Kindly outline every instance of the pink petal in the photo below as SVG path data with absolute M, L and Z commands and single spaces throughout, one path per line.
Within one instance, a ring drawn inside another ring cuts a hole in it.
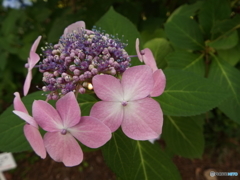
M 68 93 L 57 101 L 56 106 L 56 108 L 61 117 L 63 124 L 64 127 L 66 128 L 71 127 L 75 125 L 80 121 L 81 115 L 80 108 L 77 101 L 75 96 L 73 92 L 70 92 Z
M 24 95 L 25 97 L 28 93 L 30 86 L 32 78 L 32 74 L 31 70 L 28 69 L 28 73 L 25 80 L 24 84 L 23 93 L 24 91 Z
M 83 153 L 78 143 L 70 133 L 63 135 L 59 132 L 47 132 L 44 137 L 44 144 L 48 153 L 52 159 L 58 162 L 63 162 L 65 166 L 67 166 L 69 167 L 78 165 L 82 162 L 83 158 Z
M 55 132 L 53 131 L 58 131 L 59 129 L 63 129 L 63 123 L 58 113 L 51 105 L 44 101 L 40 100 L 35 100 L 33 103 L 32 111 L 33 115 L 34 118 L 39 125 L 41 127 L 46 131 Z
M 36 52 L 36 50 L 38 46 L 42 36 L 38 36 L 38 37 L 33 44 L 31 48 L 32 53 L 33 52 Z
M 151 68 L 145 65 L 141 65 L 139 66 L 135 66 L 128 69 L 124 72 L 122 78 L 121 83 L 123 88 L 124 94 L 124 100 L 126 101 L 130 101 L 139 99 L 147 97 L 149 95 L 153 88 L 153 81 L 152 72 Z
M 20 94 L 17 92 L 14 93 L 15 96 L 13 104 L 14 105 L 14 109 L 18 111 L 24 112 L 24 113 L 28 114 L 28 112 L 20 97 Z
M 109 127 L 112 132 L 116 131 L 120 126 L 122 122 L 123 114 L 123 107 L 120 102 L 109 102 L 101 101 L 94 104 L 89 115 L 96 118 L 102 122 L 107 126 Z
M 65 28 L 64 33 L 65 38 L 66 36 L 66 35 L 73 32 L 74 31 L 78 31 L 82 29 L 80 28 L 84 28 L 85 30 L 85 22 L 83 21 L 79 21 L 77 22 L 76 22 L 72 24 Z
M 156 97 L 162 94 L 165 88 L 166 84 L 166 78 L 162 70 L 160 69 L 156 70 L 153 74 L 154 83 L 154 87 L 151 93 L 150 94 L 151 97 Z
M 163 114 L 159 104 L 154 100 L 151 98 L 145 98 L 140 100 L 129 102 L 127 106 L 125 106 L 124 112 L 124 116 L 122 124 L 122 129 L 125 134 L 130 138 L 137 140 L 148 140 L 156 138 L 160 135 L 162 131 L 163 119 Z
M 33 149 L 37 155 L 39 155 L 42 159 L 46 158 L 46 151 L 44 146 L 42 137 L 38 129 L 39 128 L 34 127 L 30 125 L 26 124 L 24 127 L 24 133 L 28 141 Z
M 32 117 L 28 114 L 24 112 L 14 110 L 13 113 L 20 117 L 20 118 L 24 120 L 28 123 L 36 128 L 38 128 L 38 126 L 36 122 L 33 118 L 34 117 Z
M 28 59 L 29 68 L 27 69 L 32 70 L 33 69 L 36 64 L 37 64 L 40 59 L 40 57 L 37 53 L 30 51 L 30 57 Z
M 156 63 L 156 62 L 151 50 L 148 48 L 146 48 L 142 51 L 144 52 L 143 59 L 144 63 L 152 68 L 153 72 L 157 70 L 158 69 Z
M 69 129 L 69 132 L 77 139 L 82 143 L 87 146 L 91 148 L 97 148 L 105 144 L 111 137 L 111 132 L 109 128 L 97 119 L 93 117 L 88 116 L 84 116 L 83 118 L 82 116 L 80 123 L 73 127 Z
M 94 75 L 93 81 L 92 79 L 94 91 L 99 98 L 105 101 L 122 101 L 123 99 L 123 92 L 122 87 L 119 80 L 116 78 L 110 75 L 96 75 L 95 77 Z
M 143 57 L 140 51 L 139 46 L 140 42 L 139 44 L 139 40 L 137 37 L 135 46 L 137 54 L 137 55 L 140 61 L 143 62 Z

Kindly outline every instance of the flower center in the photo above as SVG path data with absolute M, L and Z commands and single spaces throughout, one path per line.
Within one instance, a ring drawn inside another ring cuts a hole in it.
M 67 134 L 67 130 L 66 129 L 62 129 L 61 132 L 62 135 L 66 135 Z
M 122 106 L 127 106 L 128 102 L 124 101 L 122 102 Z
M 54 45 L 50 44 L 43 48 L 43 59 L 39 66 L 39 71 L 43 73 L 43 81 L 46 85 L 42 87 L 42 91 L 51 91 L 47 98 L 56 100 L 58 97 L 55 95 L 63 95 L 71 91 L 76 91 L 80 93 L 86 92 L 83 89 L 87 91 L 93 89 L 82 85 L 90 82 L 91 84 L 93 76 L 100 74 L 106 74 L 115 75 L 122 74 L 130 65 L 130 58 L 128 54 L 124 49 L 127 45 L 127 43 L 123 43 L 117 36 L 109 35 L 94 28 L 92 31 L 81 28 L 67 35 L 62 36 L 59 41 L 59 43 Z M 55 96 L 53 98 L 53 92 Z

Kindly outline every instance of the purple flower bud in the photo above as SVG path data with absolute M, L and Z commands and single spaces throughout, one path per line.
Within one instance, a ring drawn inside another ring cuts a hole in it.
M 79 76 L 80 74 L 80 70 L 79 69 L 75 69 L 73 72 L 75 76 Z

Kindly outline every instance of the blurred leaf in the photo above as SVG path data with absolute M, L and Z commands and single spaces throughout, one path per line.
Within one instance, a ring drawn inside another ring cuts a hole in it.
M 165 31 L 161 28 L 157 28 L 159 29 L 152 29 L 150 30 L 152 31 L 148 30 L 141 31 L 142 42 L 144 43 L 152 39 L 157 38 L 166 38 Z
M 24 135 L 23 130 L 23 126 L 24 126 L 26 122 L 14 114 L 12 113 L 13 109 L 13 106 L 10 106 L 9 108 L 0 115 L 0 151 L 9 152 L 19 152 L 29 150 L 31 149 Z M 43 93 L 41 92 L 38 92 L 30 94 L 27 96 L 22 98 L 22 100 L 31 115 L 31 110 L 32 104 L 34 99 L 43 99 L 46 97 L 41 95 Z
M 106 33 L 114 35 L 118 35 L 118 38 L 122 39 L 122 42 L 126 42 L 129 44 L 128 45 L 125 49 L 129 55 L 136 55 L 135 45 L 136 39 L 140 37 L 140 35 L 135 26 L 126 18 L 120 14 L 118 13 L 111 7 L 106 14 L 104 14 L 96 24 L 97 27 L 101 27 L 101 29 L 106 31 Z M 136 59 L 135 61 L 131 61 L 131 64 L 134 65 L 139 65 L 140 63 L 140 61 Z
M 156 38 L 149 41 L 144 44 L 144 48 L 150 48 L 152 51 L 157 63 L 158 68 L 164 69 L 167 65 L 165 58 L 169 53 L 173 51 L 171 47 L 169 42 L 166 39 L 162 38 Z
M 90 112 L 91 109 L 94 104 L 100 100 L 96 97 L 96 95 L 94 94 L 78 94 L 78 97 L 77 97 L 81 110 L 81 116 L 89 116 Z
M 203 113 L 212 109 L 219 105 L 222 101 L 226 99 L 228 95 L 224 89 L 216 83 L 212 81 L 189 72 L 177 70 L 169 70 L 164 71 L 167 80 L 167 84 L 164 93 L 158 97 L 154 98 L 159 102 L 162 108 L 164 115 L 175 116 L 188 116 L 197 115 Z
M 183 52 L 178 51 L 180 52 L 174 52 L 170 54 L 166 57 L 168 64 L 168 68 L 173 69 L 177 69 L 185 71 L 188 71 L 203 77 L 205 72 L 204 62 L 203 55 L 201 54 L 195 54 L 188 52 Z
M 2 72 L 5 68 L 7 63 L 8 58 L 7 60 L 8 56 L 8 53 L 6 52 L 4 52 L 0 50 L 0 69 Z
M 105 145 L 101 148 L 103 153 L 104 158 L 106 162 L 110 167 L 116 174 L 118 176 L 122 179 L 127 180 L 151 180 L 156 179 L 161 180 L 172 179 L 176 180 L 181 179 L 178 171 L 175 165 L 172 163 L 170 158 L 163 152 L 158 144 L 154 144 L 154 145 L 147 141 L 137 141 L 130 139 L 123 134 L 119 129 L 113 135 L 111 140 Z
M 197 11 L 198 10 L 199 10 L 202 5 L 202 2 L 200 1 L 195 2 L 194 4 L 188 5 L 190 4 L 185 4 L 177 8 L 171 15 L 168 19 L 168 21 L 171 21 L 172 18 L 176 16 L 183 16 L 188 18 L 195 15 Z
M 202 155 L 204 150 L 204 144 L 203 127 L 203 123 L 200 125 L 199 121 L 203 121 L 204 120 L 199 117 L 183 117 L 165 116 L 164 119 L 163 133 L 161 137 L 165 140 L 166 143 L 168 148 L 177 155 L 188 158 L 201 158 Z
M 167 36 L 174 45 L 178 47 L 188 49 L 195 50 L 199 50 L 204 49 L 204 42 L 202 34 L 198 25 L 194 20 L 187 17 L 181 16 L 175 16 L 165 24 L 165 29 Z
M 239 62 L 240 58 L 240 43 L 239 41 L 238 45 L 231 49 L 223 50 L 218 50 L 217 52 L 220 58 L 224 59 L 227 62 L 233 66 L 237 64 Z
M 226 33 L 215 40 L 210 42 L 211 43 L 208 43 L 209 46 L 214 48 L 217 49 L 228 49 L 232 48 L 237 45 L 238 41 L 238 34 L 236 30 L 235 31 L 228 33 Z
M 221 89 L 222 89 L 230 96 L 222 102 L 218 107 L 231 119 L 236 121 L 236 122 L 240 123 L 240 92 L 240 82 L 239 84 L 240 76 L 240 72 L 225 61 L 214 55 L 212 55 L 213 57 L 213 61 L 211 64 L 211 68 L 209 74 L 209 78 L 211 79 L 220 85 L 221 85 Z
M 199 21 L 206 35 L 209 36 L 212 28 L 216 23 L 217 22 L 219 21 L 230 17 L 231 10 L 230 7 L 230 2 L 227 0 L 205 0 L 203 3 L 199 13 Z

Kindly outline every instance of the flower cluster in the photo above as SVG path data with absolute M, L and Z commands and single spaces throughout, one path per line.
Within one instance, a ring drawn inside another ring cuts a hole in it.
M 32 2 L 28 0 L 3 0 L 2 5 L 3 7 L 8 8 L 8 7 L 14 9 L 18 9 L 22 8 L 26 6 L 31 6 L 32 4 Z
M 163 114 L 159 103 L 152 98 L 162 94 L 166 84 L 166 79 L 162 70 L 157 68 L 156 62 L 150 49 L 139 50 L 139 40 L 136 41 L 136 53 L 140 61 L 145 63 L 145 65 L 130 67 L 130 58 L 124 49 L 126 45 L 114 36 L 102 33 L 95 29 L 91 31 L 85 29 L 85 24 L 82 20 L 67 27 L 64 32 L 58 43 L 54 45 L 49 45 L 43 48 L 42 62 L 36 65 L 40 58 L 36 52 L 41 36 L 34 42 L 30 52 L 28 62 L 26 65 L 28 72 L 24 85 L 24 96 L 28 93 L 32 77 L 31 71 L 34 67 L 38 67 L 43 74 L 43 81 L 47 84 L 41 88 L 45 92 L 49 92 L 47 100 L 52 99 L 57 101 L 55 110 L 47 101 L 37 100 L 34 101 L 32 107 L 33 116 L 30 116 L 20 98 L 19 93 L 15 93 L 14 106 L 14 113 L 24 120 L 28 123 L 24 126 L 24 133 L 31 146 L 37 154 L 43 158 L 46 158 L 46 152 L 56 161 L 62 162 L 67 166 L 73 166 L 81 163 L 83 157 L 83 153 L 76 140 L 91 148 L 96 148 L 105 144 L 111 137 L 111 133 L 115 131 L 121 126 L 125 135 L 134 140 L 153 140 L 159 138 L 162 131 L 163 119 Z M 76 97 L 78 93 L 84 93 L 88 90 L 93 90 L 100 101 L 94 104 L 90 112 L 90 116 L 81 117 L 81 112 Z M 43 138 L 38 130 L 39 126 L 46 132 Z

